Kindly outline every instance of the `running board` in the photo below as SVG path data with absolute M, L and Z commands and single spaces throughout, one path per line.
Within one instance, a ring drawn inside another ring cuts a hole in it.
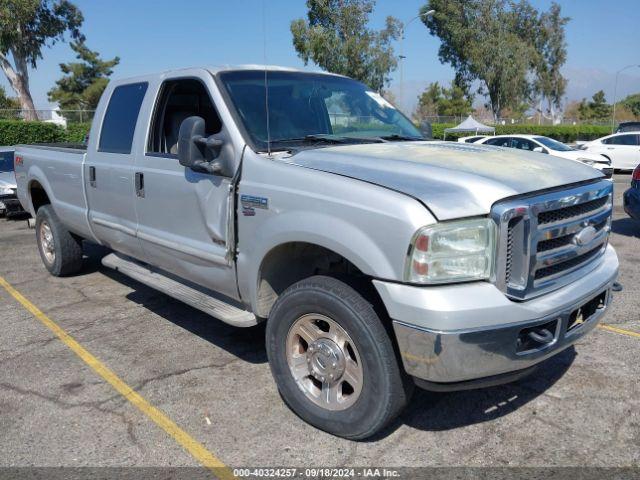
M 227 323 L 239 327 L 248 327 L 258 324 L 257 319 L 253 313 L 231 305 L 223 300 L 214 297 L 214 291 L 210 294 L 206 293 L 160 273 L 152 270 L 137 261 L 112 253 L 102 258 L 102 264 L 172 297 Z

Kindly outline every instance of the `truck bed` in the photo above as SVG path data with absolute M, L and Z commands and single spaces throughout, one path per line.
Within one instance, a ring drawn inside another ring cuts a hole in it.
M 15 170 L 18 189 L 18 197 L 24 208 L 34 216 L 35 212 L 31 210 L 30 189 L 41 187 L 48 193 L 49 199 L 60 219 L 75 233 L 85 236 L 90 237 L 90 231 L 87 220 L 87 205 L 84 186 L 84 162 L 86 151 L 86 146 L 81 144 L 61 143 L 48 144 L 22 145 L 16 146 L 15 156 L 21 158 L 21 162 L 15 162 Z
M 79 153 L 77 151 L 86 152 L 87 148 L 87 145 L 83 143 L 77 143 L 60 142 L 56 143 L 48 143 L 26 144 L 21 144 L 16 147 L 32 148 L 39 149 L 59 151 L 70 151 L 73 153 Z

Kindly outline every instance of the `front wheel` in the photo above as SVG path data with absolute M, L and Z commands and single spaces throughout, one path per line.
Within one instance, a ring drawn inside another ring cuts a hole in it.
M 345 283 L 331 277 L 317 276 L 299 282 L 285 291 L 275 303 L 267 324 L 266 335 L 267 352 L 272 372 L 283 398 L 293 411 L 308 423 L 335 435 L 352 439 L 362 439 L 373 435 L 384 427 L 400 413 L 410 397 L 412 385 L 401 368 L 388 333 L 372 306 L 356 291 Z

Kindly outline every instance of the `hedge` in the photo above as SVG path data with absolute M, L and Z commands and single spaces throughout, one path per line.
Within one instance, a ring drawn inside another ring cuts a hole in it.
M 65 130 L 60 126 L 50 123 L 32 121 L 10 120 L 2 120 L 0 123 L 0 145 L 5 146 L 29 143 L 48 143 L 61 142 L 65 141 Z
M 71 143 L 83 143 L 90 130 L 91 123 L 72 123 L 67 125 L 67 128 L 65 134 L 65 141 Z
M 514 125 L 500 125 L 496 126 L 496 134 L 530 134 L 550 137 L 563 142 L 570 143 L 580 140 L 581 141 L 593 140 L 607 135 L 611 133 L 610 127 L 599 125 L 539 125 L 518 124 Z M 437 139 L 442 139 L 444 135 L 444 130 L 455 126 L 454 124 L 442 123 L 436 123 L 432 125 L 433 133 L 433 137 Z M 447 134 L 447 139 L 455 139 L 459 137 L 473 135 L 473 131 L 464 133 Z

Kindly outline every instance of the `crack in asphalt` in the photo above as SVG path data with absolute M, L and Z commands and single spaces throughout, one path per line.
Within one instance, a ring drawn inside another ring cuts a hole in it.
M 104 400 L 96 401 L 68 402 L 54 396 L 44 394 L 35 390 L 22 388 L 5 382 L 0 382 L 0 387 L 23 396 L 33 396 L 53 404 L 63 410 L 67 410 L 79 408 L 87 408 L 96 410 L 102 413 L 113 415 L 120 419 L 126 429 L 128 437 L 137 448 L 142 448 L 135 433 L 133 421 L 126 416 L 124 412 L 119 412 L 114 409 L 104 408 L 101 405 L 121 395 L 114 396 Z

